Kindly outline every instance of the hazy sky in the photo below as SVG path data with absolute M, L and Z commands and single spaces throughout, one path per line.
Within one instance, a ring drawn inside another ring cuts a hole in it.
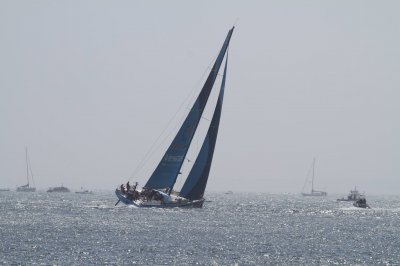
M 400 187 L 400 125 L 399 121 L 400 77 L 400 1 L 137 1 L 1 1 L 0 5 L 0 187 L 14 188 L 25 183 L 25 159 L 24 146 L 28 146 L 36 186 L 43 189 L 62 184 L 72 188 L 111 189 L 128 180 L 133 172 L 142 185 L 160 160 L 184 113 L 169 123 L 187 97 L 199 92 L 207 70 L 217 54 L 230 27 L 236 22 L 236 28 L 231 41 L 226 88 L 219 135 L 207 191 L 247 191 L 300 193 L 314 156 L 316 157 L 316 187 L 331 193 L 346 193 L 356 185 L 363 191 L 372 194 L 398 194 Z M 138 173 L 135 169 L 168 124 L 170 136 Z

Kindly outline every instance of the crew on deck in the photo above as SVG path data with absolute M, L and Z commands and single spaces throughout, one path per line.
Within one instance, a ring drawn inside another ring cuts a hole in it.
M 123 194 L 127 193 L 126 192 L 125 189 L 124 184 L 121 184 L 120 189 Z
M 144 201 L 161 201 L 161 203 L 164 203 L 164 198 L 162 194 L 159 191 L 143 187 L 140 193 L 137 189 L 138 183 L 137 181 L 132 187 L 129 182 L 129 180 L 125 185 L 123 184 L 122 183 L 120 187 L 121 193 L 125 194 L 128 199 L 132 200 L 136 200 L 140 199 Z

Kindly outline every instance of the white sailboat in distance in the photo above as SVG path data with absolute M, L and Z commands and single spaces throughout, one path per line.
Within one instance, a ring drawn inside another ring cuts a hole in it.
M 29 158 L 28 151 L 27 147 L 25 148 L 26 158 L 26 172 L 27 184 L 17 187 L 17 191 L 20 192 L 35 192 L 36 190 L 36 188 L 31 186 L 29 181 L 32 180 L 32 183 L 34 183 L 33 174 Z
M 304 196 L 327 196 L 327 192 L 319 190 L 315 190 L 314 188 L 315 170 L 315 158 L 313 158 L 312 173 L 311 187 L 311 191 L 310 193 L 302 192 L 301 194 Z M 303 192 L 306 185 L 308 180 L 308 177 L 305 184 L 303 187 Z

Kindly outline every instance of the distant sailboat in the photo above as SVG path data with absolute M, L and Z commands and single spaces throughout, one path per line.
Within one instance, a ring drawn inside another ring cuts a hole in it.
M 209 174 L 218 132 L 223 100 L 227 68 L 227 51 L 234 28 L 229 31 L 222 47 L 211 71 L 201 91 L 189 112 L 181 127 L 158 165 L 146 183 L 142 190 L 137 189 L 137 184 L 131 187 L 128 181 L 127 188 L 122 186 L 115 191 L 118 198 L 121 202 L 139 207 L 158 207 L 162 208 L 181 207 L 201 207 L 206 199 L 203 198 Z M 225 55 L 226 55 L 225 66 L 217 102 L 212 119 L 200 151 L 194 164 L 180 192 L 173 191 L 174 186 L 177 178 L 180 173 L 182 166 L 201 118 Z
M 93 194 L 93 192 L 83 188 L 82 186 L 80 191 L 77 191 L 74 193 L 79 194 Z
M 27 180 L 27 184 L 19 187 L 17 187 L 17 191 L 20 192 L 35 192 L 36 190 L 36 188 L 31 186 L 29 181 L 31 176 L 31 178 L 33 183 L 34 183 L 32 170 L 31 167 L 28 152 L 27 147 L 25 148 L 26 158 L 26 171 L 27 177 L 26 175 Z
M 315 157 L 313 160 L 312 173 L 311 190 L 311 192 L 310 193 L 306 193 L 302 192 L 301 194 L 304 196 L 327 196 L 327 192 L 322 191 L 318 190 L 314 190 L 314 186 L 315 168 Z M 303 189 L 304 191 L 304 186 Z

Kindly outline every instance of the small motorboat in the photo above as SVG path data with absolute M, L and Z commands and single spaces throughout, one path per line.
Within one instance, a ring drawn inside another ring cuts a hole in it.
M 347 198 L 342 197 L 344 198 L 337 199 L 337 201 L 356 201 L 360 198 L 360 194 L 361 195 L 357 189 L 356 187 L 354 190 L 351 190 L 347 197 Z
M 365 196 L 361 195 L 360 194 L 360 198 L 353 203 L 353 206 L 360 208 L 370 208 L 370 206 L 366 203 L 366 199 Z

